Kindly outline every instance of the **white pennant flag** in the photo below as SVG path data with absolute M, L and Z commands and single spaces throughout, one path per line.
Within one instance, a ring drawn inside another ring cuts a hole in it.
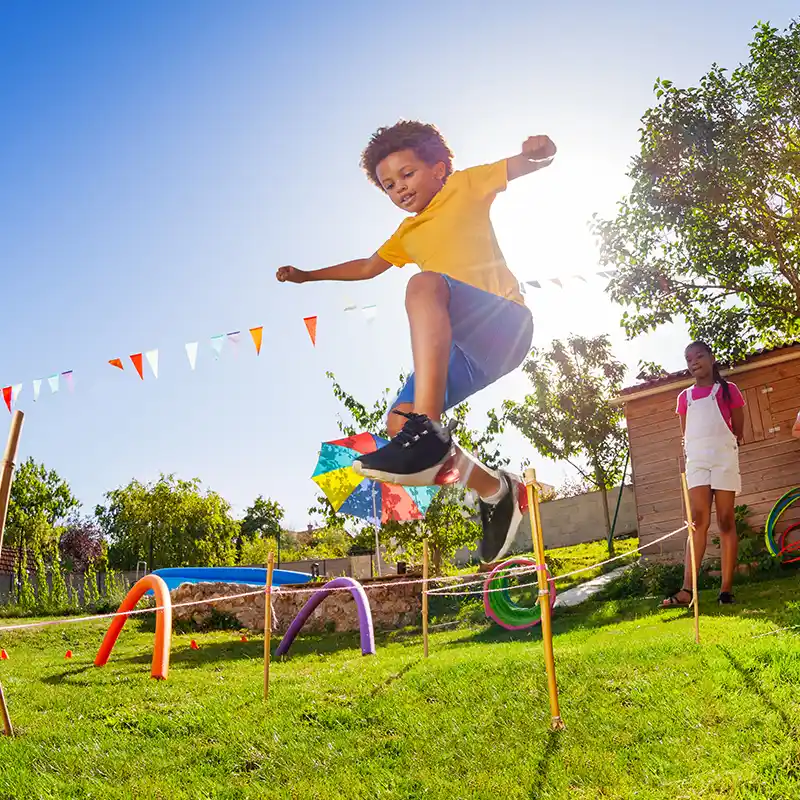
M 195 370 L 197 358 L 198 348 L 198 342 L 192 342 L 185 345 L 186 352 L 188 357 L 191 369 Z
M 158 350 L 154 349 L 145 353 L 145 355 L 155 378 L 158 378 Z
M 215 352 L 215 358 L 219 359 L 223 348 L 224 342 L 224 335 L 218 335 L 211 338 L 211 345 Z
M 364 315 L 368 322 L 374 320 L 377 314 L 377 306 L 373 304 L 374 305 L 364 306 L 362 309 Z
M 59 375 L 56 374 L 48 378 L 48 382 L 52 393 L 57 393 L 59 390 Z
M 40 394 L 41 389 L 42 381 L 41 379 L 37 379 L 33 381 L 33 390 L 34 396 L 33 398 L 34 402 L 37 402 Z
M 235 331 L 227 334 L 227 339 L 231 344 L 233 348 L 234 356 L 236 358 L 238 357 L 239 345 L 241 338 L 241 331 Z
M 15 405 L 23 386 L 22 384 L 17 384 L 12 387 L 12 405 Z

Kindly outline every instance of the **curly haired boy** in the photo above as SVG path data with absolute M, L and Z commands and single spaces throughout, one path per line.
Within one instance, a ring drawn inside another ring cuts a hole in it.
M 453 154 L 437 127 L 417 121 L 402 121 L 375 131 L 362 155 L 361 164 L 370 180 L 401 209 L 410 214 L 374 255 L 307 272 L 289 265 L 277 269 L 278 281 L 298 283 L 323 280 L 350 281 L 372 279 L 392 267 L 415 263 L 420 269 L 407 283 L 406 308 L 410 326 L 414 371 L 392 405 L 388 423 L 391 441 L 382 448 L 353 462 L 356 473 L 380 481 L 412 486 L 431 485 L 454 465 L 468 487 L 479 493 L 483 535 L 479 553 L 484 562 L 500 559 L 509 551 L 522 515 L 524 494 L 519 478 L 505 471 L 495 472 L 478 463 L 454 445 L 451 428 L 440 423 L 442 414 L 518 367 L 531 349 L 533 318 L 497 243 L 490 219 L 490 207 L 498 192 L 505 190 L 509 182 L 550 164 L 557 148 L 547 136 L 532 136 L 524 142 L 520 154 L 489 164 L 453 171 Z

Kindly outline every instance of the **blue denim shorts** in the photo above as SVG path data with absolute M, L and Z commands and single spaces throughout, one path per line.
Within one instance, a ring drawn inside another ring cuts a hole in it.
M 449 311 L 452 330 L 452 343 L 448 367 L 444 411 L 449 410 L 520 366 L 530 351 L 533 331 L 533 322 L 530 310 L 523 305 L 443 275 L 450 289 Z M 392 405 L 413 404 L 415 379 L 412 373 Z

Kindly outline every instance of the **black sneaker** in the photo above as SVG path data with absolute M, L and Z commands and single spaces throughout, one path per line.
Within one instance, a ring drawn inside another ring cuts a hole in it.
M 729 592 L 720 592 L 718 596 L 718 603 L 721 605 L 735 604 L 735 599 L 733 594 Z
M 353 469 L 358 475 L 382 482 L 408 486 L 434 486 L 436 477 L 453 453 L 451 433 L 456 424 L 453 420 L 446 426 L 431 420 L 427 416 L 413 413 L 406 413 L 395 410 L 395 413 L 408 419 L 402 429 L 388 444 L 372 453 L 363 455 L 352 463 Z
M 524 512 L 521 501 L 522 483 L 514 476 L 502 471 L 499 474 L 499 479 L 505 483 L 507 490 L 497 504 L 491 505 L 480 499 L 479 505 L 483 532 L 483 537 L 479 547 L 480 558 L 487 564 L 502 559 L 508 552 L 512 545 Z

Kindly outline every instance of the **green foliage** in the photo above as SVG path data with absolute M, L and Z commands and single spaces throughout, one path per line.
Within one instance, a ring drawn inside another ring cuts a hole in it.
M 782 32 L 766 23 L 756 26 L 748 60 L 731 73 L 715 64 L 696 87 L 680 89 L 666 79 L 655 82 L 658 104 L 643 115 L 639 151 L 628 174 L 634 185 L 612 221 L 595 219 L 594 229 L 601 243 L 601 263 L 619 270 L 608 287 L 612 298 L 626 307 L 622 323 L 630 338 L 682 317 L 687 321 L 692 337 L 708 340 L 720 360 L 729 361 L 746 356 L 756 345 L 774 346 L 800 335 L 800 92 L 800 26 L 794 21 Z
M 237 554 L 237 563 L 265 563 L 263 562 L 253 562 L 244 558 L 245 544 L 253 544 L 257 540 L 271 539 L 276 541 L 281 532 L 281 523 L 285 513 L 283 507 L 275 501 L 259 495 L 251 506 L 247 508 L 244 517 L 241 521 L 239 535 L 236 540 Z M 251 548 L 250 558 L 257 553 Z M 289 560 L 284 554 L 283 560 Z M 266 548 L 258 548 L 259 552 Z
M 147 561 L 149 569 L 189 565 L 204 566 L 229 565 L 235 562 L 236 554 L 235 539 L 239 533 L 239 523 L 231 517 L 229 503 L 211 489 L 203 493 L 198 478 L 189 481 L 162 474 L 158 481 L 147 485 L 135 480 L 126 486 L 106 493 L 106 504 L 97 507 L 96 516 L 109 545 L 109 561 L 114 567 L 132 569 L 139 560 Z
M 89 609 L 94 609 L 97 605 L 100 594 L 97 582 L 97 574 L 94 561 L 90 561 L 84 574 L 84 606 Z
M 592 338 L 572 335 L 566 342 L 554 341 L 549 351 L 534 349 L 522 368 L 533 387 L 533 392 L 521 403 L 509 400 L 504 402 L 505 418 L 521 432 L 544 457 L 569 462 L 587 483 L 602 492 L 604 504 L 606 532 L 610 531 L 606 491 L 621 482 L 628 441 L 621 408 L 610 406 L 609 400 L 619 393 L 625 372 L 624 366 L 612 356 L 608 335 Z
M 770 568 L 773 563 L 773 558 L 766 546 L 765 537 L 763 529 L 756 529 L 751 525 L 750 520 L 754 512 L 748 505 L 736 505 L 735 510 L 735 520 L 738 543 L 737 563 L 750 565 L 756 562 L 760 568 Z M 712 542 L 719 548 L 720 540 L 719 535 L 712 537 Z
M 48 606 L 53 609 L 58 609 L 67 608 L 69 599 L 65 580 L 61 565 L 60 554 L 60 549 L 57 542 L 53 542 L 50 547 L 51 571 L 51 585 Z
M 38 464 L 30 457 L 16 469 L 12 485 L 4 541 L 4 546 L 20 548 L 48 544 L 48 537 L 53 535 L 54 526 L 80 505 L 78 500 L 74 497 L 68 484 L 55 470 L 47 470 L 43 464 Z
M 23 549 L 18 559 L 16 601 L 20 608 L 26 611 L 32 610 L 36 605 L 36 596 L 32 585 L 28 568 L 28 553 L 27 549 Z

